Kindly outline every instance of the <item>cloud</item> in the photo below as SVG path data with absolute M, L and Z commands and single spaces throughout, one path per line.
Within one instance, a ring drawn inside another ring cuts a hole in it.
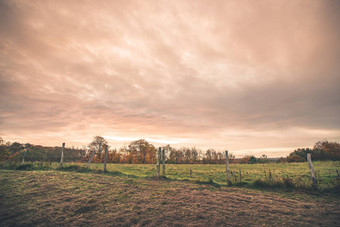
M 3 136 L 10 139 L 27 139 L 39 143 L 52 144 L 68 138 L 72 144 L 80 144 L 97 134 L 120 138 L 152 138 L 159 141 L 183 139 L 182 145 L 223 148 L 227 146 L 235 150 L 310 146 L 317 140 L 326 138 L 340 140 L 340 122 L 338 116 L 340 109 L 340 97 L 338 93 L 340 48 L 338 44 L 339 3 L 335 1 L 303 1 L 295 2 L 275 1 L 237 1 L 233 2 L 217 1 L 174 2 L 157 1 L 150 3 L 139 1 L 85 1 L 81 2 L 57 1 L 24 2 L 20 1 L 0 1 L 0 129 Z

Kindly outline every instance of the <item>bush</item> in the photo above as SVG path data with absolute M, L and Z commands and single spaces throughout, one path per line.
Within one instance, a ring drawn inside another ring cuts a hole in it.
M 294 154 L 287 157 L 287 162 L 304 162 L 306 161 L 305 158 L 302 157 L 298 155 Z
M 65 171 L 76 172 L 87 172 L 90 170 L 86 168 L 78 165 L 70 165 L 68 166 L 62 166 L 57 168 L 57 170 Z
M 289 189 L 295 188 L 295 186 L 293 182 L 289 177 L 285 178 L 283 176 L 282 181 L 272 181 L 268 180 L 258 179 L 253 182 L 253 186 L 257 188 L 279 188 L 284 189 L 282 188 Z
M 25 170 L 29 171 L 34 170 L 34 168 L 33 164 L 22 164 L 18 166 L 17 165 L 16 170 Z

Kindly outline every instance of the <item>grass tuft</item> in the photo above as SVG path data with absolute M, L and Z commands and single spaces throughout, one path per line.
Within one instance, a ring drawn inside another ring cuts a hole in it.
M 211 179 L 207 180 L 209 181 L 199 181 L 201 180 L 195 181 L 195 183 L 200 184 L 210 185 L 214 187 L 219 188 L 220 186 L 220 185 L 216 183 Z
M 283 176 L 282 180 L 283 179 L 282 181 L 274 181 L 261 179 L 257 179 L 253 182 L 252 186 L 256 188 L 267 188 L 284 189 L 295 189 L 296 187 L 296 186 L 293 182 L 289 177 L 285 178 Z
M 77 172 L 90 172 L 90 170 L 85 167 L 78 165 L 70 165 L 66 166 L 61 166 L 55 169 L 61 171 Z

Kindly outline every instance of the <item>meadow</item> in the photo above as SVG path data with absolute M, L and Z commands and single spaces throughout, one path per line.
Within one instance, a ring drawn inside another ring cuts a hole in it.
M 289 163 L 253 164 L 231 164 L 229 168 L 230 170 L 230 181 L 235 185 L 252 185 L 257 184 L 259 187 L 262 182 L 262 186 L 275 186 L 280 187 L 281 185 L 309 189 L 312 183 L 308 163 Z M 197 164 L 193 165 L 189 164 L 170 164 L 166 166 L 166 178 L 173 180 L 185 180 L 197 182 L 213 182 L 222 186 L 226 186 L 226 174 L 225 165 L 210 164 Z M 340 162 L 335 162 L 330 161 L 326 162 L 314 162 L 313 164 L 319 184 L 319 189 L 328 189 L 337 185 L 340 179 L 338 173 L 340 169 Z M 120 172 L 123 174 L 139 177 L 152 177 L 156 175 L 156 169 L 155 165 L 147 165 L 111 164 L 106 167 L 108 171 Z M 97 170 L 103 169 L 101 164 L 95 164 L 90 168 Z
M 266 179 L 265 171 L 272 171 L 274 178 L 289 176 L 293 179 L 303 177 L 308 184 L 308 167 L 305 163 L 295 164 L 238 165 L 231 165 L 231 171 L 238 172 L 240 168 L 244 175 L 240 181 L 256 187 L 242 187 L 247 185 L 239 184 L 229 187 L 225 186 L 225 174 L 223 165 L 166 165 L 167 178 L 155 178 L 155 165 L 136 165 L 108 164 L 108 173 L 103 173 L 101 164 L 92 164 L 90 170 L 83 169 L 83 164 L 67 163 L 60 169 L 56 163 L 29 163 L 15 167 L 3 166 L 0 170 L 0 226 L 161 226 L 266 226 L 337 226 L 340 220 L 340 194 L 322 191 L 286 189 L 278 190 L 264 189 L 252 184 L 260 177 Z M 318 182 L 330 182 L 321 184 L 324 188 L 336 179 L 335 169 L 339 167 L 339 162 L 316 163 L 314 164 L 321 178 Z
M 307 162 L 301 163 L 278 163 L 256 164 L 229 164 L 230 174 L 230 180 L 233 186 L 246 186 L 268 188 L 287 188 L 306 189 L 310 191 L 312 183 L 309 167 Z M 209 183 L 216 186 L 227 186 L 225 165 L 213 164 L 166 164 L 165 179 L 181 181 L 190 181 L 196 183 Z M 313 162 L 313 164 L 318 182 L 318 190 L 328 190 L 337 189 L 340 182 L 340 161 L 334 161 L 320 162 Z M 37 162 L 35 163 L 28 163 L 24 165 L 14 166 L 3 165 L 2 168 L 14 169 L 49 170 L 75 171 L 80 172 L 89 172 L 102 173 L 103 167 L 103 163 L 93 163 L 87 171 L 85 163 L 64 163 L 61 169 L 59 163 L 45 163 Z M 156 164 L 107 164 L 107 175 L 123 175 L 132 178 L 152 178 L 156 176 Z
M 218 226 L 230 225 L 235 226 L 260 226 L 264 225 L 283 226 L 299 225 L 318 226 L 336 226 L 339 222 L 340 213 L 339 178 L 336 171 L 340 166 L 340 162 L 314 162 L 319 184 L 319 190 L 312 190 L 308 163 L 258 164 L 230 164 L 232 187 L 227 186 L 226 181 L 225 165 L 166 165 L 166 177 L 156 178 L 156 165 L 142 164 L 107 164 L 107 173 L 103 173 L 103 164 L 91 164 L 90 169 L 85 169 L 85 164 L 79 163 L 65 163 L 61 169 L 59 163 L 44 163 L 40 162 L 21 165 L 2 164 L 0 171 L 0 226 L 63 226 L 67 225 L 78 226 L 161 226 L 205 226 L 209 225 Z

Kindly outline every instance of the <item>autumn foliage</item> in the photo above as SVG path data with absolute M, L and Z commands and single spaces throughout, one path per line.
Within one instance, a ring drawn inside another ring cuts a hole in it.
M 331 160 L 336 161 L 340 160 L 340 144 L 336 142 L 330 142 L 326 140 L 324 141 L 320 141 L 314 144 L 313 148 L 299 148 L 295 150 L 295 151 L 291 153 L 286 158 L 279 160 L 282 162 L 305 162 L 307 159 L 307 154 L 310 153 L 313 161 L 322 161 Z
M 21 162 L 26 148 L 28 151 L 25 157 L 25 161 L 37 162 L 59 162 L 61 154 L 61 147 L 49 147 L 38 145 L 5 142 L 0 137 L 0 161 Z M 107 163 L 113 163 L 142 164 L 152 164 L 156 163 L 157 155 L 157 148 L 146 140 L 142 139 L 131 142 L 128 146 L 117 149 L 108 147 Z M 192 147 L 175 148 L 168 145 L 163 148 L 165 151 L 166 162 L 170 164 L 225 164 L 225 156 L 224 152 L 219 152 L 213 149 L 208 149 L 205 151 Z M 307 153 L 312 153 L 312 160 L 340 160 L 340 144 L 336 142 L 321 141 L 316 143 L 313 148 L 301 148 L 297 149 L 285 158 L 279 159 L 279 162 L 302 162 L 306 161 Z M 92 142 L 87 146 L 80 148 L 70 147 L 66 147 L 64 153 L 64 158 L 65 162 L 88 162 L 90 157 L 94 154 L 92 163 L 103 163 L 105 155 L 105 147 L 108 143 L 103 137 L 95 136 Z M 268 158 L 264 155 L 258 159 L 253 156 L 246 156 L 240 159 L 236 159 L 232 153 L 229 153 L 229 162 L 243 164 L 264 163 L 268 162 Z
M 24 160 L 33 162 L 37 161 L 52 162 L 59 162 L 61 154 L 61 147 L 47 147 L 38 145 L 4 142 L 6 141 L 1 140 L 0 149 L 0 161 L 21 162 L 25 149 L 29 149 Z M 107 163 L 113 163 L 142 164 L 154 164 L 157 160 L 157 148 L 146 140 L 141 139 L 131 142 L 128 146 L 117 149 L 108 147 Z M 165 151 L 166 162 L 174 164 L 221 164 L 225 163 L 225 154 L 212 149 L 205 150 L 205 152 L 194 147 L 190 148 L 187 147 L 175 148 L 168 145 L 163 148 Z M 94 154 L 92 161 L 92 163 L 103 163 L 105 156 L 105 147 L 108 143 L 103 137 L 95 136 L 90 144 L 81 148 L 67 147 L 64 152 L 64 160 L 67 162 L 88 162 L 91 156 Z M 229 158 L 231 163 L 235 156 L 230 153 Z

